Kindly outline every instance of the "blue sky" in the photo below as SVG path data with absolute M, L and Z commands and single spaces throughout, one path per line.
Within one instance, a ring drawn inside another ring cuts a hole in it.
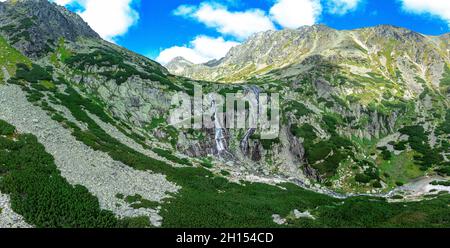
M 136 52 L 165 63 L 175 56 L 182 56 L 195 62 L 200 63 L 215 58 L 220 58 L 232 47 L 244 41 L 250 34 L 270 29 L 296 28 L 303 25 L 324 24 L 337 29 L 351 29 L 382 24 L 390 24 L 408 28 L 424 34 L 437 35 L 450 32 L 450 0 L 444 0 L 163 0 L 53 0 L 59 4 L 64 5 L 70 9 L 76 11 L 103 37 Z

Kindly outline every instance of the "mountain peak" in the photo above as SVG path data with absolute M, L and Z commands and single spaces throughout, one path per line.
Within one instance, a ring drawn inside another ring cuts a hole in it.
M 170 71 L 177 74 L 181 74 L 182 73 L 189 68 L 193 67 L 195 64 L 188 60 L 183 57 L 179 56 L 171 60 L 165 67 Z
M 38 57 L 46 54 L 49 47 L 53 47 L 57 40 L 61 38 L 71 41 L 76 41 L 77 37 L 82 37 L 100 39 L 99 35 L 89 27 L 87 23 L 83 21 L 81 17 L 63 7 L 50 2 L 46 0 L 10 0 L 0 4 L 0 35 L 8 39 L 11 44 L 26 55 L 32 57 Z
M 182 63 L 193 64 L 192 62 L 188 60 L 181 56 L 177 56 L 179 57 L 176 57 L 169 62 L 170 63 Z

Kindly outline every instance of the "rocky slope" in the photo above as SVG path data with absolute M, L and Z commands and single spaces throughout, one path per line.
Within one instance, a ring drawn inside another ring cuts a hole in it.
M 334 61 L 338 64 L 361 74 L 368 71 L 375 73 L 379 73 L 388 78 L 395 78 L 396 71 L 407 66 L 418 67 L 419 72 L 412 71 L 408 74 L 419 73 L 437 84 L 442 73 L 443 64 L 448 63 L 449 55 L 448 34 L 440 37 L 433 37 L 422 35 L 406 29 L 385 25 L 369 28 L 346 31 L 338 31 L 322 25 L 314 25 L 292 30 L 272 31 L 262 32 L 254 35 L 241 45 L 232 48 L 225 57 L 213 64 L 194 65 L 178 58 L 168 64 L 169 70 L 174 74 L 202 80 L 229 82 L 243 81 L 255 76 L 261 75 L 271 71 L 302 62 L 313 56 L 320 56 Z
M 75 42 L 78 37 L 100 38 L 78 15 L 77 15 L 62 7 L 44 0 L 17 0 L 17 1 L 0 2 L 0 24 L 1 28 L 0 32 L 13 46 L 21 51 L 27 56 L 35 58 L 51 50 L 60 38 Z
M 310 213 L 317 218 L 311 223 L 284 222 L 296 226 L 337 226 L 330 223 L 343 216 L 328 217 L 328 206 L 337 206 L 345 214 L 347 205 L 338 206 L 337 199 L 303 190 L 300 186 L 341 198 L 349 193 L 383 193 L 423 175 L 449 174 L 449 99 L 450 73 L 448 54 L 448 40 L 444 37 L 426 37 L 404 29 L 383 26 L 355 31 L 338 31 L 322 26 L 257 34 L 241 47 L 234 48 L 226 58 L 203 65 L 209 69 L 215 80 L 225 77 L 244 81 L 234 84 L 200 81 L 174 75 L 157 63 L 125 49 L 102 40 L 77 16 L 62 8 L 43 0 L 20 0 L 0 3 L 0 119 L 14 126 L 16 131 L 4 133 L 0 125 L 0 137 L 9 147 L 0 147 L 0 168 L 0 177 L 19 175 L 11 170 L 15 164 L 1 159 L 16 155 L 10 147 L 22 147 L 24 142 L 16 138 L 30 132 L 45 149 L 46 157 L 50 156 L 58 173 L 54 174 L 65 179 L 64 185 L 81 185 L 97 202 L 89 221 L 96 220 L 103 209 L 129 226 L 242 226 L 273 226 L 272 215 L 285 216 L 294 210 Z M 254 98 L 260 93 L 280 93 L 281 121 L 279 138 L 271 140 L 263 140 L 258 130 L 225 128 L 177 129 L 169 124 L 169 112 L 175 108 L 171 97 L 180 91 L 192 96 L 194 85 L 202 85 L 204 93 L 225 93 L 239 92 Z M 54 215 L 44 207 L 44 213 L 26 211 L 18 206 L 26 203 L 28 188 L 12 187 L 13 181 L 0 181 L 0 189 L 12 195 L 13 208 L 34 226 L 55 226 L 41 217 Z M 444 196 L 429 192 L 439 208 L 411 204 L 411 208 L 427 211 L 438 211 L 448 217 Z M 382 204 L 392 215 L 376 216 L 378 225 L 398 225 L 387 220 L 402 213 L 392 205 Z M 179 58 L 167 69 L 175 71 L 198 66 Z M 367 200 L 350 197 L 348 205 L 363 201 L 370 208 L 376 208 Z M 109 217 L 107 226 L 117 226 L 116 222 Z M 252 53 L 249 47 L 258 47 L 258 53 Z M 354 225 L 353 220 L 341 225 Z M 84 226 L 74 221 L 71 225 Z

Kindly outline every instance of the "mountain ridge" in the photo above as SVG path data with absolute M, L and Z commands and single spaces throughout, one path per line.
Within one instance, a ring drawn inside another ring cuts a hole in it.
M 403 43 L 410 44 L 415 43 L 420 45 L 419 49 L 428 49 L 434 51 L 430 47 L 445 44 L 445 39 L 441 40 L 444 35 L 438 37 L 426 36 L 407 29 L 388 25 L 380 25 L 372 27 L 350 30 L 336 30 L 323 25 L 314 26 L 305 26 L 298 29 L 289 29 L 277 31 L 267 31 L 252 35 L 247 41 L 240 45 L 232 48 L 218 64 L 209 67 L 205 64 L 195 65 L 185 65 L 184 71 L 182 65 L 177 65 L 173 62 L 168 64 L 167 67 L 178 67 L 177 71 L 171 71 L 177 75 L 190 77 L 195 79 L 228 82 L 241 81 L 253 76 L 257 76 L 267 72 L 300 62 L 304 59 L 315 54 L 329 56 L 327 53 L 331 52 L 333 57 L 336 53 L 332 50 L 341 51 L 346 56 L 356 56 L 362 59 L 367 59 L 369 57 L 356 53 L 360 50 L 372 49 L 374 53 L 380 50 L 379 45 L 388 44 L 381 39 L 392 39 L 397 43 Z M 402 51 L 406 51 L 413 55 L 414 51 L 408 51 L 407 45 L 395 44 Z M 448 63 L 448 51 L 443 51 L 447 53 L 446 63 Z M 450 48 L 447 43 L 446 48 Z M 382 66 L 379 62 L 377 66 Z M 352 48 L 355 52 L 350 51 Z

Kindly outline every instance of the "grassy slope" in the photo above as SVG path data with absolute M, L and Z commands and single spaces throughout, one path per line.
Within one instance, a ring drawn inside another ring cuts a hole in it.
M 3 37 L 0 36 L 0 83 L 2 83 L 4 79 L 4 74 L 2 69 L 3 67 L 8 71 L 9 75 L 13 76 L 15 72 L 17 63 L 21 63 L 30 64 L 30 63 L 29 59 L 24 56 L 19 52 L 15 49 L 10 46 Z

